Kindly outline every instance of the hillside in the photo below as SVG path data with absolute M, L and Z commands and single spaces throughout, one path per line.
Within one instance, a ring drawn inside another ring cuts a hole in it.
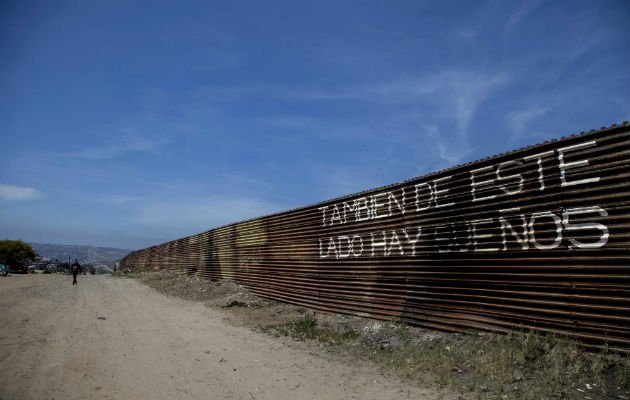
M 133 250 L 115 248 L 75 245 L 46 244 L 40 243 L 29 243 L 38 255 L 53 260 L 58 260 L 61 262 L 77 259 L 82 264 L 86 263 L 97 264 L 106 264 L 121 259 Z

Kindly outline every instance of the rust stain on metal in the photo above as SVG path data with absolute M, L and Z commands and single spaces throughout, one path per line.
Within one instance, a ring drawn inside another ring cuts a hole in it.
M 233 279 L 261 296 L 319 309 L 388 320 L 394 318 L 412 324 L 447 330 L 474 328 L 501 331 L 526 328 L 572 336 L 590 343 L 607 343 L 618 348 L 630 348 L 630 123 L 626 123 L 532 146 L 395 184 L 297 209 L 216 228 L 202 233 L 131 253 L 120 266 L 127 269 L 153 268 L 178 270 L 214 280 L 225 278 Z

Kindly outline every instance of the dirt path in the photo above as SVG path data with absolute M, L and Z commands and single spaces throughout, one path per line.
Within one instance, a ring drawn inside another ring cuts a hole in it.
M 106 276 L 79 276 L 79 285 L 73 287 L 67 275 L 13 275 L 0 280 L 0 399 L 340 399 L 434 399 L 442 397 L 433 391 L 408 385 L 394 378 L 381 375 L 370 363 L 355 363 L 342 357 L 331 357 L 307 344 L 272 338 L 226 322 L 221 312 L 190 301 L 164 296 L 133 280 L 117 279 Z

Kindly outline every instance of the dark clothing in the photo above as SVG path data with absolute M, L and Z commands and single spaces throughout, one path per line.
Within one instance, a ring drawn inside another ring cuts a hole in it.
M 75 263 L 73 263 L 70 269 L 72 273 L 73 277 L 73 285 L 77 284 L 78 283 L 76 279 L 76 278 L 78 274 L 81 269 L 81 267 L 76 260 Z

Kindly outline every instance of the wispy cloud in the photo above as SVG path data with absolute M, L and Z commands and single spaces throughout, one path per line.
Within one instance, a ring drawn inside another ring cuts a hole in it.
M 353 29 L 360 33 L 367 34 L 373 36 L 381 36 L 391 38 L 401 38 L 406 36 L 406 34 L 399 30 L 391 30 L 379 28 L 379 27 L 362 22 L 357 22 L 353 24 Z
M 276 86 L 265 86 L 265 95 L 285 101 L 352 101 L 352 107 L 363 107 L 382 110 L 387 117 L 379 127 L 369 122 L 348 124 L 344 119 L 335 119 L 334 124 L 330 121 L 295 115 L 269 117 L 263 122 L 291 129 L 307 130 L 313 135 L 323 132 L 327 137 L 340 136 L 346 139 L 355 136 L 363 141 L 368 139 L 380 142 L 398 142 L 415 143 L 424 136 L 436 147 L 433 154 L 441 160 L 452 164 L 462 162 L 463 158 L 473 150 L 469 141 L 470 128 L 483 104 L 512 80 L 511 74 L 504 71 L 490 71 L 470 69 L 448 69 L 416 76 L 407 75 L 367 85 L 354 85 L 326 88 L 287 88 Z
M 222 225 L 236 222 L 246 219 L 258 217 L 285 210 L 286 206 L 270 203 L 253 198 L 239 197 L 228 197 L 215 196 L 204 199 L 200 198 L 180 199 L 176 201 L 163 201 L 155 200 L 144 203 L 138 209 L 134 221 L 140 224 L 180 232 L 198 233 Z
M 356 100 L 373 103 L 397 103 L 416 104 L 440 108 L 444 115 L 456 117 L 459 134 L 464 136 L 480 104 L 496 89 L 509 81 L 510 75 L 505 72 L 491 72 L 455 69 L 451 69 L 419 76 L 405 76 L 385 82 L 369 85 L 361 85 L 324 90 L 268 88 L 266 92 L 278 97 L 298 98 L 305 100 Z
M 42 197 L 43 193 L 39 190 L 32 188 L 28 187 L 24 187 L 2 184 L 0 184 L 0 201 L 28 201 L 37 199 Z
M 492 74 L 464 73 L 455 72 L 455 73 L 448 74 L 444 77 L 451 85 L 450 101 L 454 101 L 456 106 L 456 116 L 458 129 L 458 133 L 461 139 L 467 138 L 469 127 L 479 107 L 488 97 L 495 88 L 507 82 L 509 76 L 505 73 Z
M 343 196 L 382 186 L 391 182 L 387 181 L 383 183 L 382 178 L 373 167 L 358 169 L 355 165 L 343 164 L 313 164 L 311 167 L 311 173 L 318 182 L 314 202 Z M 374 164 L 380 164 L 378 160 L 375 160 Z
M 269 128 L 270 138 L 279 137 L 286 141 L 300 140 L 301 135 L 289 136 L 286 132 L 308 133 L 309 137 L 325 138 L 333 143 L 348 145 L 354 137 L 362 143 L 378 144 L 380 150 L 393 142 L 398 146 L 404 143 L 406 158 L 414 160 L 415 164 L 438 165 L 443 168 L 465 161 L 465 157 L 474 151 L 469 135 L 482 107 L 512 81 L 512 74 L 506 71 L 476 68 L 452 68 L 435 72 L 413 75 L 408 74 L 367 84 L 325 85 L 304 87 L 260 84 L 234 88 L 231 92 L 231 97 L 221 99 L 210 96 L 215 108 L 232 107 L 230 103 L 240 97 L 246 98 L 255 94 L 292 104 L 298 101 L 306 104 L 322 102 L 329 106 L 331 102 L 340 102 L 340 107 L 348 107 L 355 115 L 358 110 L 365 111 L 366 118 L 360 121 L 340 115 L 316 117 L 302 114 L 293 107 L 290 112 L 266 116 L 257 120 L 258 126 Z M 371 180 L 366 180 L 349 171 L 357 166 L 337 165 L 335 176 L 315 174 L 322 185 L 328 185 L 334 193 L 352 192 L 358 185 L 343 183 L 349 179 L 361 181 L 360 190 L 370 187 Z M 215 94 L 228 88 L 204 88 L 208 93 Z M 365 166 L 361 169 L 365 175 L 369 167 Z M 378 112 L 380 116 L 372 118 L 373 112 Z M 400 150 L 392 158 L 400 158 Z M 385 159 L 383 163 L 387 164 L 391 160 Z
M 559 61 L 548 68 L 538 86 L 543 89 L 549 87 L 555 87 L 558 83 L 568 71 L 576 69 L 576 63 L 579 62 L 597 48 L 603 41 L 604 35 L 598 32 L 596 32 L 587 38 L 578 41 L 575 46 L 565 53 Z
M 473 29 L 461 27 L 457 27 L 452 33 L 453 37 L 457 40 L 460 40 L 465 42 L 469 42 L 473 41 L 477 39 L 479 35 L 478 31 L 477 31 Z
M 502 38 L 504 45 L 508 43 L 512 33 L 515 29 L 527 15 L 529 13 L 540 3 L 540 0 L 527 0 L 522 2 L 516 10 L 508 19 L 504 26 Z
M 116 206 L 125 206 L 141 200 L 141 198 L 137 196 L 133 196 L 120 194 L 114 194 L 116 195 L 102 196 L 97 200 L 103 203 Z
M 511 129 L 513 133 L 510 140 L 516 140 L 522 137 L 529 124 L 544 115 L 548 112 L 548 108 L 540 106 L 534 106 L 529 108 L 510 112 L 505 117 L 506 122 Z
M 92 146 L 81 151 L 76 152 L 71 155 L 75 157 L 96 160 L 112 158 L 120 156 L 128 153 L 135 152 L 157 154 L 161 148 L 171 141 L 164 136 L 157 133 L 154 137 L 142 134 L 131 128 L 120 128 L 118 138 L 110 138 L 107 143 Z
M 472 151 L 471 147 L 465 146 L 466 147 L 449 145 L 449 141 L 441 131 L 437 125 L 433 124 L 434 125 L 423 125 L 422 128 L 425 135 L 432 139 L 434 146 L 432 151 L 443 161 L 443 164 L 434 166 L 434 169 L 438 170 L 452 166 L 453 166 L 461 162 L 464 157 Z
M 208 196 L 194 195 L 178 195 L 171 193 L 171 196 L 114 194 L 100 197 L 97 201 L 105 208 L 112 207 L 118 214 L 124 214 L 124 223 L 138 232 L 158 234 L 163 237 L 176 238 L 201 232 L 221 226 L 286 210 L 292 207 L 285 204 L 275 203 L 251 196 L 232 196 L 212 195 Z
M 378 89 L 380 95 L 388 98 L 404 100 L 422 110 L 423 119 L 419 127 L 415 127 L 417 133 L 422 133 L 433 139 L 437 147 L 437 153 L 441 159 L 454 163 L 461 162 L 463 157 L 472 150 L 468 137 L 471 124 L 473 123 L 480 107 L 493 93 L 510 81 L 510 75 L 505 72 L 489 72 L 465 70 L 446 70 L 438 73 L 430 74 L 417 78 L 402 78 L 385 85 L 381 85 Z M 455 129 L 443 129 L 454 124 Z

